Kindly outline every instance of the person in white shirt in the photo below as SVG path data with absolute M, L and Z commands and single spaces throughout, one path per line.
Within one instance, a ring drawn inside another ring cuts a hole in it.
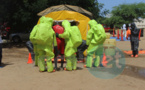
M 123 35 L 126 39 L 126 24 L 123 24 L 122 28 L 123 32 Z
M 0 34 L 0 66 L 2 63 L 2 39 Z

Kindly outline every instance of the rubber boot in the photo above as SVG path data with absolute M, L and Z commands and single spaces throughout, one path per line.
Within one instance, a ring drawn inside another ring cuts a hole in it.
M 134 57 L 133 53 L 131 56 L 132 57 Z
M 65 59 L 67 59 L 66 62 L 67 60 L 66 66 L 66 70 L 71 71 L 72 69 L 72 60 L 69 58 L 71 57 Z
M 38 61 L 39 72 L 40 71 L 42 72 L 45 71 L 45 62 L 43 57 L 40 57 Z
M 135 56 L 137 59 L 138 55 L 138 54 L 136 54 Z
M 87 66 L 88 68 L 92 67 L 92 64 L 93 56 L 87 56 L 86 64 L 86 68 Z
M 64 59 L 64 55 L 61 55 L 61 63 L 60 70 L 63 70 Z
M 72 58 L 72 69 L 75 70 L 76 70 L 77 66 L 77 60 L 75 56 Z
M 94 61 L 94 66 L 97 67 L 100 65 L 100 56 L 96 56 L 96 59 Z
M 136 51 L 133 51 L 133 56 L 137 55 L 136 54 Z
M 65 59 L 61 59 L 61 68 L 63 68 L 64 60 Z
M 57 65 L 57 57 L 54 57 L 55 69 L 56 70 L 58 70 Z
M 53 65 L 51 59 L 47 59 L 46 64 L 47 62 L 47 71 L 49 72 L 53 72 Z

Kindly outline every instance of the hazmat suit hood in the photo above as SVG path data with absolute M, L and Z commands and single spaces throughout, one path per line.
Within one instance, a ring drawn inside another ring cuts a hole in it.
M 62 23 L 62 25 L 66 30 L 66 28 L 70 28 L 71 26 L 69 21 L 68 20 L 64 20 Z
M 44 16 L 43 15 L 40 19 L 40 23 L 44 23 L 44 21 L 46 17 Z
M 45 18 L 44 23 L 47 23 L 51 28 L 53 24 L 53 19 L 51 18 L 47 18 L 49 17 Z
M 131 24 L 131 29 L 134 30 L 135 30 L 136 26 L 134 22 L 132 23 Z
M 92 28 L 94 26 L 98 24 L 95 20 L 90 20 L 89 23 L 90 28 Z

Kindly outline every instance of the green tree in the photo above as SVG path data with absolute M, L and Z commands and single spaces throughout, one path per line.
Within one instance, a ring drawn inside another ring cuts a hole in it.
M 79 6 L 93 13 L 94 17 L 93 18 L 99 21 L 102 16 L 101 15 L 106 12 L 107 12 L 107 10 L 102 12 L 102 14 L 100 9 L 102 9 L 104 4 L 99 4 L 97 0 L 1 0 L 0 3 L 1 3 L 0 8 L 0 20 L 3 21 L 8 21 L 13 31 L 15 30 L 18 31 L 27 30 L 31 30 L 36 23 L 39 18 L 37 15 L 37 13 L 51 6 L 63 4 L 66 4 Z
M 118 6 L 113 7 L 113 10 L 111 11 L 112 17 L 108 18 L 106 18 L 103 22 L 110 25 L 111 24 L 113 24 L 117 27 L 121 27 L 122 25 L 122 24 L 126 23 L 124 24 L 128 24 L 134 21 L 134 19 L 140 20 L 138 19 L 141 18 L 145 18 L 145 3 L 135 3 L 133 4 L 122 4 Z
M 12 31 L 16 31 L 29 30 L 36 24 L 39 17 L 38 18 L 37 13 L 47 7 L 47 4 L 48 0 L 1 0 L 0 3 L 1 3 L 0 7 L 1 5 L 0 12 L 1 13 L 0 16 L 1 14 L 0 22 L 9 22 L 9 24 L 11 27 Z

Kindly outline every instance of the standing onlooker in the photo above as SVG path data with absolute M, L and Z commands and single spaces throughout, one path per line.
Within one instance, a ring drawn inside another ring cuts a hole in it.
M 0 34 L 0 66 L 2 63 L 2 39 Z
M 122 28 L 123 32 L 123 34 L 125 37 L 126 39 L 126 24 L 123 24 Z
M 138 50 L 139 44 L 139 40 L 138 35 L 139 37 L 139 31 L 136 27 L 135 23 L 131 23 L 131 33 L 130 37 L 131 45 L 132 53 L 131 57 L 138 57 Z

